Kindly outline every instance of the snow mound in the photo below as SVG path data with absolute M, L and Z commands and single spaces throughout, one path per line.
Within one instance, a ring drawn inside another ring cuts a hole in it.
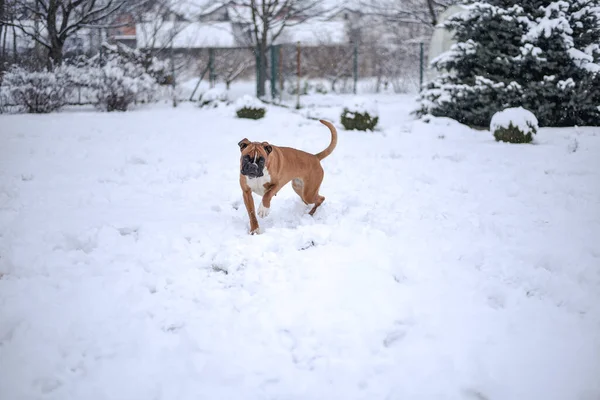
M 512 123 L 512 126 L 517 128 L 524 133 L 535 133 L 538 129 L 538 121 L 533 113 L 521 107 L 516 107 L 514 108 L 508 108 L 493 115 L 490 125 L 490 129 L 492 132 L 502 128 L 509 128 Z
M 222 88 L 212 88 L 207 91 L 203 94 L 201 98 L 203 102 L 223 101 L 227 101 L 228 99 L 228 92 Z
M 355 113 L 364 114 L 368 114 L 373 117 L 379 116 L 377 104 L 375 101 L 363 97 L 355 96 L 350 99 L 344 102 L 344 108 L 351 112 Z
M 244 95 L 236 100 L 235 104 L 235 108 L 236 110 L 240 110 L 245 108 L 258 109 L 265 109 L 265 107 L 263 103 L 257 98 L 253 96 L 248 95 Z
M 228 91 L 222 88 L 212 88 L 203 93 L 200 98 L 200 107 L 218 107 L 220 103 L 224 104 L 228 102 L 229 98 Z

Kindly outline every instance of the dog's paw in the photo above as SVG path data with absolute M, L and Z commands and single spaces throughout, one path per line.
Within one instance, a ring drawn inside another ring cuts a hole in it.
M 270 208 L 263 207 L 265 206 L 261 202 L 259 207 L 257 213 L 259 217 L 263 218 L 269 215 L 270 209 Z

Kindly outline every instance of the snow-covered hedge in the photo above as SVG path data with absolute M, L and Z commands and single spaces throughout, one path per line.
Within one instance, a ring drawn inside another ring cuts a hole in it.
M 262 102 L 258 98 L 248 95 L 244 95 L 236 100 L 235 105 L 236 114 L 239 118 L 258 119 L 263 118 L 266 112 L 266 108 Z
M 45 71 L 37 72 L 29 71 L 21 67 L 13 67 L 3 76 L 3 85 L 7 87 L 10 100 L 13 104 L 19 106 L 29 113 L 48 113 L 59 110 L 66 104 L 68 95 L 72 87 L 68 83 L 68 75 L 64 68 L 59 68 L 52 72 Z
M 373 130 L 377 124 L 379 118 L 377 106 L 375 102 L 365 98 L 359 97 L 354 97 L 345 103 L 341 117 L 341 122 L 346 130 L 360 130 L 364 131 L 369 130 Z
M 228 93 L 226 90 L 219 88 L 212 88 L 207 91 L 201 95 L 200 100 L 200 107 L 206 107 L 213 108 L 217 107 L 221 104 L 228 103 Z
M 143 102 L 152 100 L 152 95 L 156 89 L 156 81 L 140 67 L 130 62 L 123 62 L 117 59 L 111 59 L 101 66 L 93 67 L 89 68 L 89 84 L 95 92 L 95 103 L 96 107 L 104 111 L 126 111 L 134 102 L 139 101 Z
M 538 128 L 538 121 L 533 113 L 521 107 L 515 108 L 508 108 L 493 115 L 490 125 L 490 130 L 493 134 L 496 140 L 499 141 L 514 143 L 530 143 L 537 132 Z
M 124 46 L 103 44 L 103 54 L 90 58 L 71 59 L 66 63 L 52 71 L 30 71 L 17 66 L 6 72 L 1 83 L 6 92 L 5 101 L 10 106 L 16 106 L 30 113 L 46 113 L 56 111 L 67 104 L 93 104 L 104 111 L 127 110 L 134 102 L 148 102 L 154 100 L 158 92 L 158 85 L 168 81 L 167 63 L 154 57 L 150 53 L 128 48 Z
M 135 49 L 131 48 L 126 45 L 118 43 L 114 45 L 103 43 L 103 49 L 106 59 L 113 60 L 118 60 L 122 63 L 130 63 L 143 70 L 155 80 L 157 84 L 163 85 L 168 84 L 172 84 L 172 77 L 169 68 L 169 63 L 165 60 L 160 60 L 156 57 L 152 55 L 152 51 L 147 49 Z

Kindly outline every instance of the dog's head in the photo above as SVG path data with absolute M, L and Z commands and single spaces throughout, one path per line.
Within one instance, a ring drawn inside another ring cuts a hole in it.
M 271 145 L 267 142 L 251 142 L 245 138 L 238 143 L 241 152 L 240 167 L 241 174 L 251 178 L 261 177 L 264 175 L 264 171 L 269 155 L 273 149 Z

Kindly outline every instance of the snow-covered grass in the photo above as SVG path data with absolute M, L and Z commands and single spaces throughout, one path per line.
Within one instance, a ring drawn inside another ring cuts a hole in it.
M 232 106 L 206 110 L 182 103 L 177 109 L 156 107 L 115 114 L 75 111 L 46 115 L 1 115 L 0 125 L 0 399 L 88 399 L 501 399 L 588 400 L 600 397 L 600 164 L 600 129 L 540 129 L 535 145 L 517 146 L 495 142 L 490 132 L 475 131 L 450 120 L 412 121 L 407 114 L 415 105 L 405 95 L 379 98 L 380 129 L 372 133 L 339 130 L 339 146 L 323 163 L 326 175 L 320 192 L 327 198 L 313 218 L 288 185 L 272 200 L 271 215 L 260 221 L 264 234 L 251 236 L 239 185 L 239 140 L 245 137 L 317 153 L 330 142 L 327 129 L 301 112 L 270 106 L 265 118 L 257 121 L 236 118 Z M 331 117 L 339 128 L 340 100 L 334 108 L 312 107 L 311 113 Z

